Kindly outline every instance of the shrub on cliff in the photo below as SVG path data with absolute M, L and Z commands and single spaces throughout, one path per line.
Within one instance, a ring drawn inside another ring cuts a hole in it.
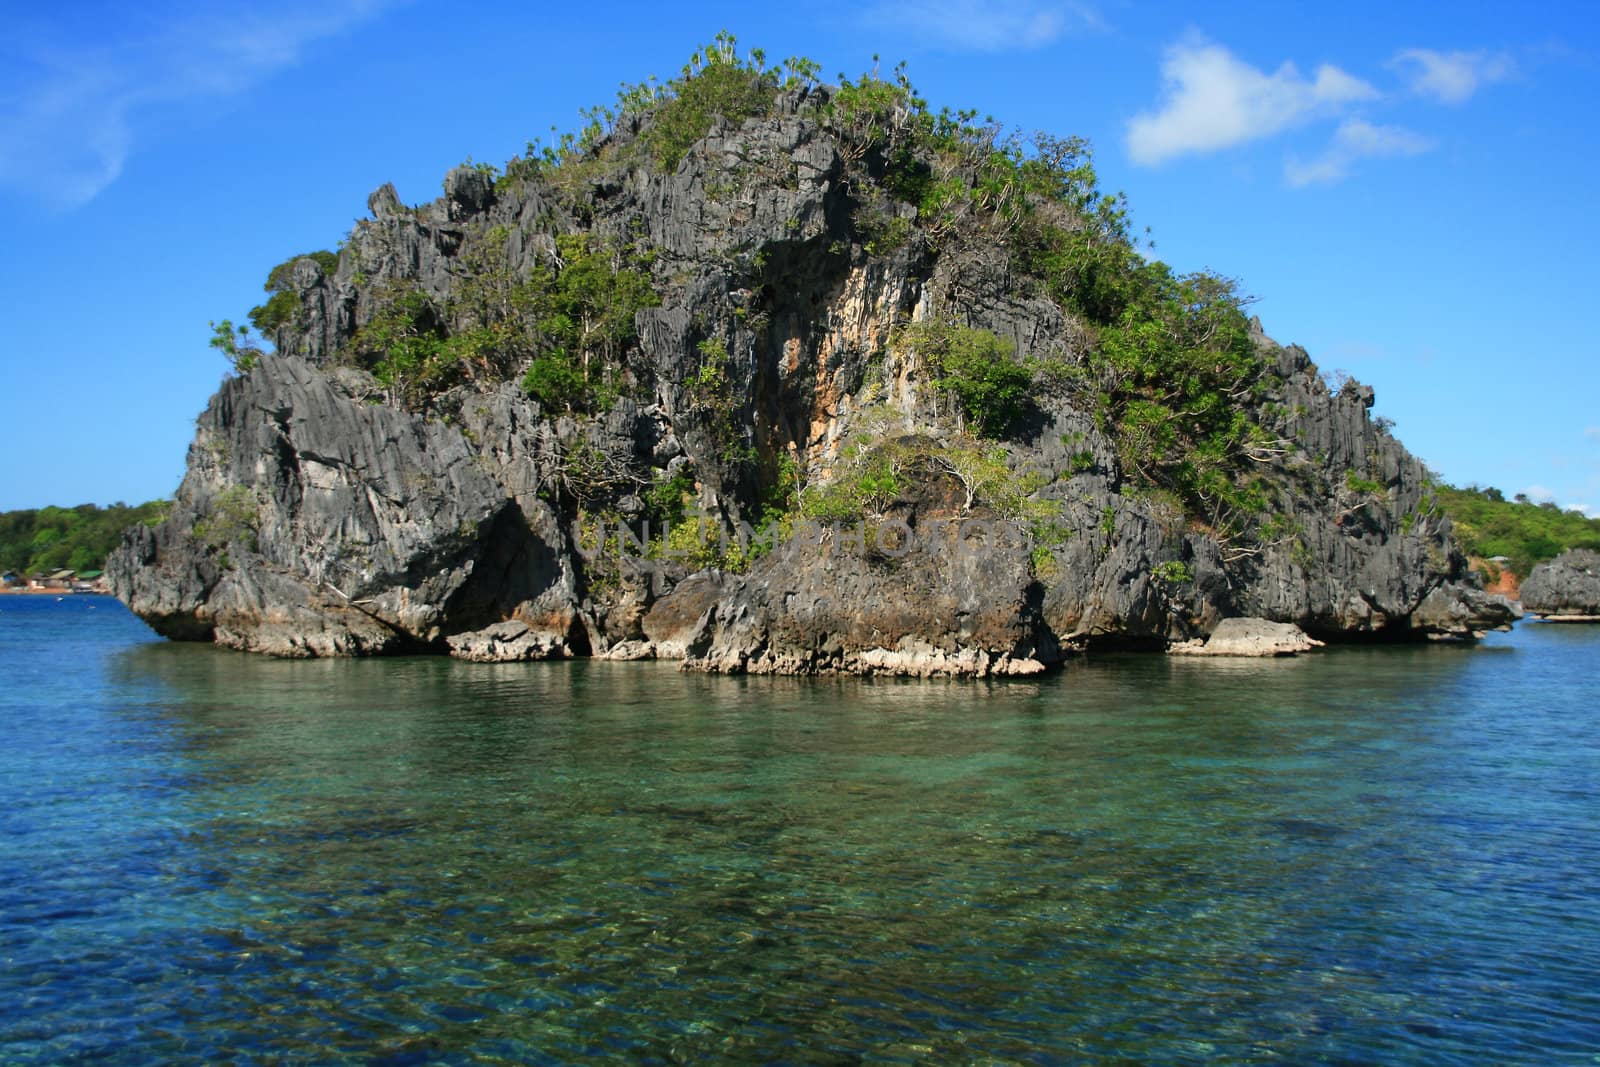
M 896 346 L 921 354 L 932 374 L 935 391 L 952 399 L 959 414 L 982 436 L 999 439 L 1009 434 L 1027 410 L 1034 372 L 1026 361 L 1018 358 L 1015 346 L 990 332 L 943 321 L 913 323 L 896 332 Z
M 623 355 L 637 338 L 637 313 L 660 302 L 646 270 L 650 258 L 635 248 L 601 241 L 581 235 L 564 235 L 556 240 L 561 267 L 557 273 L 539 272 L 530 288 L 526 326 L 537 354 L 522 379 L 523 389 L 550 410 L 593 411 L 606 409 L 616 394 Z
M 559 186 L 569 186 L 562 178 L 591 173 L 603 154 L 614 164 L 627 164 L 642 156 L 663 172 L 675 169 L 691 147 L 705 136 L 719 117 L 735 126 L 769 111 L 780 92 L 814 84 L 820 67 L 805 57 L 791 57 L 769 68 L 764 51 L 752 48 L 744 57 L 739 56 L 736 37 L 724 30 L 690 57 L 679 76 L 660 83 L 653 77 L 641 83 L 623 83 L 614 105 L 600 105 L 581 111 L 586 123 L 579 132 L 559 134 L 551 145 L 530 139 L 524 154 L 509 161 L 497 183 L 501 187 L 541 177 Z M 630 145 L 601 147 L 624 117 L 649 118 L 643 133 Z
M 213 335 L 207 344 L 225 357 L 236 372 L 243 374 L 252 370 L 264 353 L 258 342 L 250 336 L 249 327 L 243 325 L 236 327 L 230 319 L 209 323 Z
M 291 323 L 300 306 L 300 296 L 294 289 L 293 270 L 299 260 L 308 258 L 316 262 L 330 276 L 338 266 L 338 256 L 326 250 L 320 250 L 294 256 L 273 267 L 262 287 L 270 295 L 264 303 L 251 309 L 248 314 L 251 323 L 262 336 L 270 338 L 281 328 Z

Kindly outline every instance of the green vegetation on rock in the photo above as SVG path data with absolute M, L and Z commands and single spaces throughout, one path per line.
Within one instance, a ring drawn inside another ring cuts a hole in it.
M 213 335 L 207 344 L 224 356 L 236 372 L 243 374 L 253 369 L 264 354 L 259 342 L 250 336 L 249 327 L 241 325 L 236 327 L 230 319 L 209 323 Z
M 446 337 L 439 310 L 425 292 L 415 287 L 392 285 L 381 295 L 377 311 L 352 341 L 351 348 L 358 361 L 366 365 L 395 401 L 417 403 L 453 378 L 455 355 L 445 344 Z
M 294 290 L 293 273 L 296 264 L 302 259 L 309 259 L 317 263 L 324 273 L 332 275 L 339 261 L 337 255 L 324 249 L 289 258 L 273 268 L 262 288 L 270 295 L 266 301 L 250 310 L 249 317 L 252 324 L 262 336 L 271 337 L 282 327 L 291 324 L 301 305 L 300 295 Z
M 736 127 L 751 116 L 765 113 L 772 105 L 780 85 L 779 70 L 766 68 L 759 50 L 747 61 L 739 59 L 735 38 L 723 32 L 714 42 L 695 54 L 680 76 L 652 94 L 644 86 L 637 87 L 635 100 L 642 103 L 648 96 L 654 105 L 654 120 L 643 144 L 656 164 L 663 170 L 673 170 L 691 147 L 706 135 L 718 116 Z
M 942 322 L 921 322 L 900 329 L 896 340 L 901 347 L 916 350 L 925 360 L 934 377 L 934 387 L 939 393 L 952 397 L 960 414 L 983 437 L 1000 438 L 1008 435 L 1026 410 L 1034 376 L 1032 366 L 1017 357 L 1014 346 L 988 331 Z
M 372 372 L 394 401 L 420 410 L 446 390 L 465 381 L 500 381 L 521 363 L 523 389 L 553 412 L 604 410 L 617 393 L 625 351 L 637 337 L 636 313 L 659 302 L 647 272 L 649 257 L 635 248 L 573 233 L 556 239 L 555 265 L 536 267 L 520 281 L 480 247 L 481 265 L 449 300 L 439 301 L 415 285 L 391 283 L 376 292 L 374 312 L 346 348 L 344 358 Z M 493 232 L 481 244 L 495 247 Z
M 365 324 L 346 344 L 341 357 L 372 371 L 393 401 L 421 411 L 457 384 L 514 380 L 548 412 L 590 416 L 608 411 L 625 389 L 650 387 L 652 370 L 632 365 L 640 313 L 689 276 L 655 277 L 657 256 L 638 217 L 601 218 L 636 175 L 672 173 L 720 120 L 732 127 L 789 109 L 835 145 L 854 207 L 846 233 L 830 232 L 829 256 L 926 256 L 947 249 L 982 249 L 1006 263 L 1020 293 L 1054 302 L 1076 340 L 1064 350 L 1028 354 L 971 321 L 966 307 L 935 307 L 933 319 L 899 327 L 892 343 L 922 355 L 921 371 L 957 420 L 957 431 L 1004 443 L 1023 428 L 1026 415 L 1048 396 L 1090 413 L 1115 450 L 1125 488 L 1167 493 L 1191 523 L 1222 541 L 1248 542 L 1275 502 L 1255 463 L 1279 444 L 1253 415 L 1266 377 L 1235 281 L 1209 272 L 1180 275 L 1141 253 L 1122 194 L 1103 192 L 1084 139 L 1012 135 L 972 111 L 932 110 L 899 67 L 820 87 L 816 62 L 796 57 L 771 66 L 758 48 L 741 56 L 734 37 L 724 32 L 694 54 L 677 78 L 624 85 L 614 105 L 587 110 L 583 128 L 497 168 L 476 164 L 503 195 L 535 193 L 550 205 L 538 224 L 519 223 L 524 250 L 515 269 L 508 261 L 511 227 L 466 224 L 447 297 L 425 292 L 415 280 L 390 278 L 368 288 Z M 737 417 L 753 384 L 727 355 L 738 344 L 741 369 L 761 364 L 743 357 L 762 309 L 754 303 L 734 309 L 738 322 L 697 322 L 699 360 L 676 372 L 689 401 L 733 468 L 774 444 L 750 439 Z M 707 202 L 722 202 L 753 180 L 796 189 L 796 162 L 752 159 L 704 176 Z M 298 257 L 274 267 L 265 285 L 272 297 L 250 315 L 264 333 L 291 325 L 299 305 L 291 280 Z M 857 489 L 874 499 L 890 489 L 867 473 Z M 747 252 L 758 274 L 768 271 L 768 246 Z M 337 260 L 319 252 L 312 257 L 328 272 Z M 803 224 L 795 216 L 784 231 L 791 240 Z
M 1002 518 L 1026 525 L 1055 518 L 1059 506 L 1033 496 L 1047 481 L 1039 472 L 1015 470 L 1006 446 L 959 433 L 941 441 L 919 433 L 891 437 L 860 437 L 842 448 L 833 479 L 822 485 L 809 488 L 797 498 L 801 515 L 821 521 L 842 521 L 881 516 L 912 488 L 942 481 L 953 482 L 948 505 L 951 512 L 964 514 L 981 505 Z
M 214 549 L 222 549 L 232 544 L 239 544 L 253 552 L 258 548 L 257 536 L 261 510 L 261 503 L 255 492 L 247 486 L 235 484 L 218 494 L 206 516 L 195 521 L 191 532 L 197 540 Z
M 634 248 L 611 245 L 583 235 L 563 235 L 556 243 L 563 266 L 555 275 L 539 270 L 526 286 L 531 314 L 525 322 L 533 349 L 538 353 L 523 380 L 524 390 L 553 410 L 603 410 L 616 394 L 623 352 L 637 338 L 636 317 L 639 311 L 660 304 L 647 272 L 650 257 Z
M 764 51 L 753 48 L 744 58 L 739 55 L 736 37 L 724 30 L 691 56 L 678 77 L 659 83 L 653 76 L 642 83 L 624 83 L 613 106 L 602 105 L 584 110 L 585 126 L 577 133 L 558 134 L 552 145 L 530 140 L 526 154 L 509 161 L 499 181 L 502 186 L 539 177 L 565 188 L 572 177 L 594 175 L 596 162 L 620 167 L 646 158 L 660 171 L 673 171 L 695 143 L 705 137 L 719 117 L 736 127 L 750 117 L 768 113 L 781 92 L 815 84 L 820 67 L 804 57 L 792 57 L 768 67 Z M 648 129 L 634 142 L 626 145 L 603 144 L 625 117 L 649 117 Z
M 1249 415 L 1263 371 L 1243 309 L 1248 302 L 1233 280 L 1206 271 L 1181 276 L 1140 254 L 1129 223 L 1125 197 L 1101 191 L 1087 142 L 1079 138 L 1002 137 L 996 124 L 975 125 L 973 112 L 931 111 L 898 67 L 892 83 L 871 75 L 841 86 L 823 116 L 845 142 L 889 160 L 882 187 L 894 196 L 917 203 L 919 224 L 932 243 L 981 242 L 1007 249 L 1016 268 L 1086 326 L 1084 350 L 1037 371 L 1090 404 L 1102 429 L 1113 436 L 1125 474 L 1134 482 L 1174 492 L 1189 514 L 1224 539 L 1239 535 L 1268 510 L 1268 500 L 1248 462 L 1271 438 Z M 967 334 L 946 334 L 949 363 L 938 387 L 957 396 L 982 433 L 1001 437 L 1014 423 L 1026 388 L 1015 355 L 1004 356 L 998 343 Z M 867 239 L 882 242 L 884 222 Z M 993 368 L 978 372 L 978 359 L 988 359 Z

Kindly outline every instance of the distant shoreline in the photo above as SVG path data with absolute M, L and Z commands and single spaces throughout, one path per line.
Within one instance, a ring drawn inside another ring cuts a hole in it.
M 21 595 L 30 596 L 53 595 L 59 596 L 76 595 L 113 595 L 107 590 L 40 589 L 22 588 L 0 588 L 0 595 Z

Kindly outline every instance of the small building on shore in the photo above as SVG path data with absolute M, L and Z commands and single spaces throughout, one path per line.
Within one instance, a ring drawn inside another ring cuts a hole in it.
M 66 591 L 70 588 L 76 572 L 71 569 L 62 569 L 45 576 L 36 576 L 29 581 L 29 588 L 37 590 L 55 590 Z

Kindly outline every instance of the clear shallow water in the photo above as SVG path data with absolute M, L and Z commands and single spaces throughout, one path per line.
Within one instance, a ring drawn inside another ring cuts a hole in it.
M 1600 628 L 1526 625 L 1479 648 L 1358 648 L 1269 663 L 1100 656 L 1038 683 L 968 684 L 706 678 L 659 665 L 589 663 L 479 666 L 439 659 L 285 662 L 157 641 L 113 600 L 0 599 L 0 1063 L 973 1062 L 1597 1063 L 1600 1043 Z

